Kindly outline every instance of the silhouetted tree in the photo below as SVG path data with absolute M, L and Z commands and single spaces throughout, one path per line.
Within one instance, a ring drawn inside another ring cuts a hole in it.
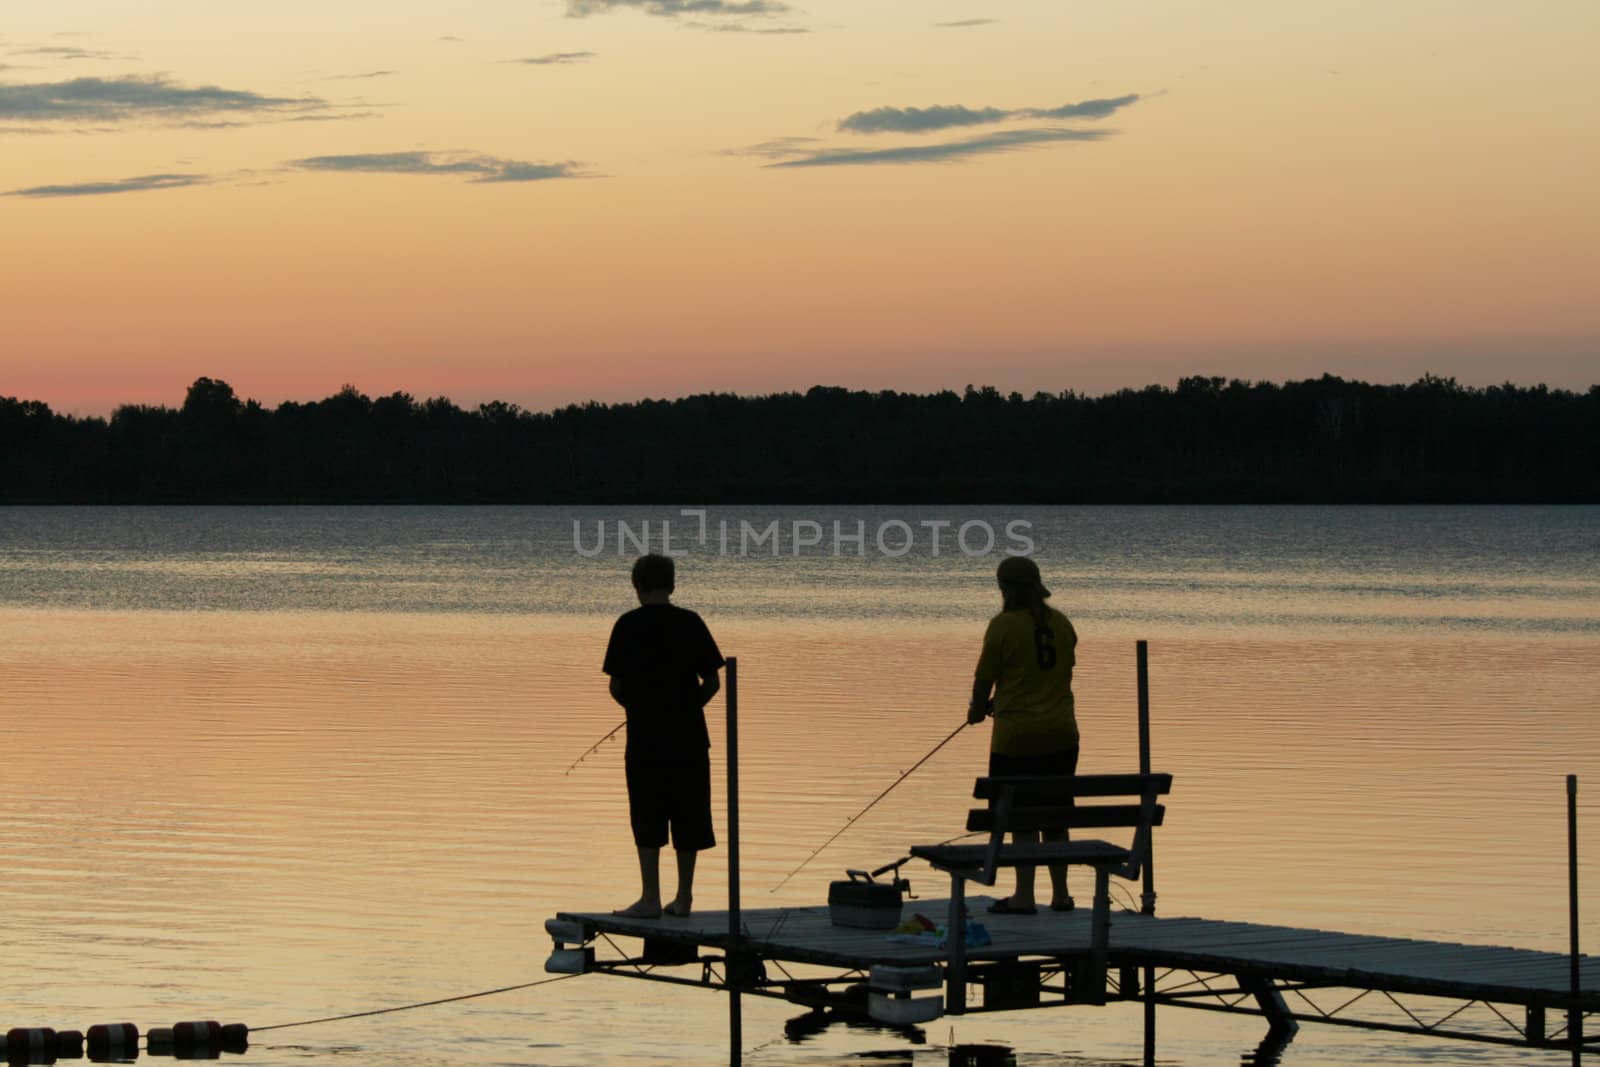
M 0 499 L 56 501 L 184 501 L 871 502 L 1600 502 L 1600 385 L 1579 393 L 1507 384 L 1478 390 L 1432 374 L 1406 385 L 1373 385 L 1326 376 L 1281 385 L 1204 376 L 1092 397 L 1070 390 L 1024 397 L 985 386 L 921 395 L 829 387 L 754 397 L 717 393 L 616 405 L 586 403 L 538 413 L 496 400 L 465 411 L 443 396 L 420 401 L 403 391 L 373 400 L 350 384 L 325 400 L 266 408 L 219 380 L 200 377 L 188 390 L 181 408 L 121 405 L 108 420 L 57 415 L 45 403 L 0 397 Z

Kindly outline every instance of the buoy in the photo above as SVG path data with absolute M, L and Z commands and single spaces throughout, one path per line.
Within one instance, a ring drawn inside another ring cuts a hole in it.
M 60 1059 L 82 1059 L 84 1054 L 84 1036 L 82 1032 L 73 1030 L 57 1031 L 56 1038 L 56 1056 Z
M 10 1064 L 50 1064 L 56 1061 L 56 1032 L 50 1028 L 19 1028 L 11 1028 L 5 1035 L 5 1055 Z
M 247 1051 L 249 1044 L 248 1037 L 249 1031 L 247 1025 L 240 1023 L 224 1025 L 221 1030 L 221 1046 L 224 1051 L 235 1054 L 241 1054 Z
M 87 1032 L 88 1057 L 95 1062 L 104 1062 L 137 1058 L 139 1045 L 139 1028 L 131 1023 L 115 1024 L 97 1024 L 90 1027 Z
M 223 1025 L 215 1021 L 178 1022 L 172 1029 L 174 1047 L 181 1049 L 188 1049 L 204 1045 L 219 1045 Z
M 150 1055 L 171 1055 L 174 1047 L 174 1028 L 155 1027 L 150 1029 L 146 1036 L 146 1048 Z

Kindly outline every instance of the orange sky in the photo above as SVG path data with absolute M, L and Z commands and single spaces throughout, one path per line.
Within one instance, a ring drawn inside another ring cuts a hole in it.
M 1592 192 L 1600 79 L 1587 53 L 1600 31 L 1600 9 L 1588 0 L 1522 5 L 1283 3 L 1137 5 L 737 2 L 686 13 L 682 0 L 547 0 L 541 3 L 286 2 L 242 12 L 192 0 L 65 0 L 0 15 L 0 392 L 87 414 L 128 401 L 175 404 L 202 373 L 268 402 L 324 396 L 342 386 L 544 406 L 577 400 L 840 385 L 925 390 L 992 382 L 1004 389 L 1101 391 L 1203 373 L 1279 380 L 1328 372 L 1383 382 L 1434 374 L 1581 388 L 1600 380 L 1600 215 Z

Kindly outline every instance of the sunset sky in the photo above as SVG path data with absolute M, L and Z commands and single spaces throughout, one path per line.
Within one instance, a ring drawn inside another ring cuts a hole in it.
M 990 383 L 1003 389 L 1100 392 L 1199 374 L 1278 380 L 1323 374 L 1406 382 L 1427 371 L 1477 385 L 1508 381 L 1583 389 L 1600 379 L 1600 5 L 1591 0 L 1295 0 L 1151 3 L 1096 0 L 457 0 L 237 0 L 53 0 L 0 11 L 0 392 L 91 415 L 125 402 L 178 404 L 189 381 L 207 374 L 267 403 L 327 396 L 348 381 L 368 393 L 508 400 L 530 407 L 720 390 L 757 393 L 827 384 L 920 391 Z

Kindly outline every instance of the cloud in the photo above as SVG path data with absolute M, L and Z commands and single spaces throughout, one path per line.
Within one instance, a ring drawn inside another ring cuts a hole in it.
M 147 120 L 186 120 L 208 115 L 262 115 L 274 117 L 292 113 L 321 111 L 331 105 L 316 97 L 272 97 L 248 91 L 226 89 L 216 86 L 183 86 L 162 75 L 144 76 L 135 75 L 109 79 L 89 77 L 58 82 L 0 84 L 0 120 L 43 122 L 76 121 L 113 122 Z
M 1059 107 L 1022 107 L 1006 111 L 998 107 L 964 107 L 954 104 L 932 107 L 875 107 L 871 110 L 861 110 L 838 120 L 838 130 L 848 133 L 927 133 L 932 130 L 948 130 L 957 126 L 980 126 L 1015 118 L 1044 118 L 1053 122 L 1061 122 L 1062 118 L 1105 118 L 1139 99 L 1139 93 L 1129 93 L 1125 96 L 1066 104 Z
M 174 188 L 203 184 L 213 181 L 209 176 L 194 174 L 153 174 L 111 181 L 37 186 L 9 191 L 0 195 L 36 198 L 90 196 Z
M 574 52 L 561 52 L 551 53 L 540 56 L 522 58 L 504 61 L 510 63 L 537 65 L 554 65 L 576 63 L 594 58 L 596 53 L 588 51 L 576 51 Z
M 787 159 L 813 151 L 812 146 L 817 143 L 817 139 L 810 137 L 784 137 L 739 148 L 725 150 L 719 154 L 727 156 L 750 156 L 774 159 Z
M 307 170 L 354 173 L 449 175 L 477 175 L 471 180 L 476 183 L 500 183 L 527 182 L 584 176 L 574 162 L 532 163 L 483 155 L 450 154 L 412 151 L 408 152 L 317 156 L 291 161 L 290 166 Z
M 499 166 L 498 171 L 475 180 L 480 183 L 496 183 L 527 182 L 576 177 L 579 176 L 572 163 L 537 164 L 514 161 L 497 161 Z
M 1067 104 L 1053 109 L 1029 109 L 1016 113 L 1031 118 L 1054 120 L 1077 118 L 1092 118 L 1097 119 L 1107 117 L 1116 111 L 1141 100 L 1140 94 L 1128 94 L 1117 98 L 1086 100 L 1075 104 Z
M 351 121 L 370 118 L 382 118 L 381 113 L 373 111 L 347 111 L 283 116 L 244 120 L 231 120 L 223 119 L 211 120 L 195 119 L 170 124 L 173 128 L 214 130 L 238 128 L 273 123 L 306 123 Z
M 464 39 L 458 36 L 450 35 L 443 35 L 434 39 L 438 42 L 445 43 L 463 43 Z
M 133 58 L 106 51 L 64 46 L 42 46 L 11 51 L 11 55 L 31 55 L 44 56 L 66 60 L 123 60 Z
M 331 80 L 363 80 L 396 75 L 398 71 L 385 69 L 367 72 L 337 75 L 330 75 Z
M 579 18 L 618 11 L 637 10 L 653 16 L 674 18 L 681 15 L 702 16 L 740 16 L 781 14 L 790 10 L 789 5 L 778 0 L 567 0 L 566 9 L 567 17 Z
M 811 32 L 808 28 L 792 26 L 770 27 L 754 27 L 740 23 L 709 24 L 696 22 L 689 24 L 712 32 L 735 33 L 745 33 L 761 35 L 783 35 L 806 34 Z
M 937 22 L 933 26 L 940 28 L 965 28 L 996 24 L 999 20 L 991 18 L 972 18 L 961 20 Z
M 992 108 L 971 109 L 961 106 L 935 106 L 927 108 L 904 108 L 884 107 L 854 113 L 839 122 L 836 127 L 839 131 L 862 133 L 903 132 L 924 132 L 954 127 L 1000 122 L 1010 117 L 1013 112 Z
M 838 131 L 859 133 L 921 133 L 950 128 L 1001 122 L 1016 118 L 1039 119 L 1054 121 L 1081 118 L 1102 119 L 1141 99 L 1137 93 L 1115 98 L 1088 100 L 1045 109 L 1031 108 L 1007 110 L 988 107 L 975 109 L 956 105 L 910 108 L 883 107 L 851 114 L 837 124 Z
M 770 168 L 790 168 L 831 166 L 952 162 L 975 156 L 1011 151 L 1054 143 L 1099 140 L 1109 135 L 1108 131 L 1061 128 L 1035 128 L 996 132 L 961 141 L 877 149 L 826 149 L 785 161 L 767 164 Z

